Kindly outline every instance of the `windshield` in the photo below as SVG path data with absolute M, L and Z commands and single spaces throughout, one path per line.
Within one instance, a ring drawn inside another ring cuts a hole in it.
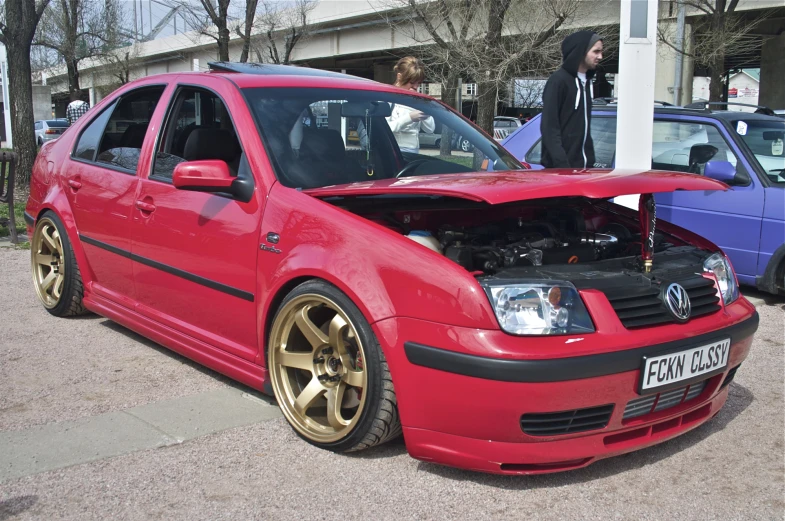
M 745 121 L 741 120 L 734 123 L 736 132 L 753 152 L 755 158 L 772 182 L 780 186 L 785 186 L 785 121 L 769 120 L 759 120 Z
M 261 132 L 279 180 L 286 186 L 298 188 L 313 188 L 357 182 L 411 176 L 522 169 L 522 165 L 499 145 L 461 117 L 436 101 L 401 93 L 321 88 L 251 88 L 244 92 Z M 442 142 L 449 143 L 449 154 L 441 154 Z

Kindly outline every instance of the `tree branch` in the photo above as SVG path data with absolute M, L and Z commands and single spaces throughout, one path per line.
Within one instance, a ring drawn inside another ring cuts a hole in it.
M 441 47 L 447 49 L 449 45 L 443 40 L 429 20 L 420 9 L 415 0 L 409 0 L 409 4 L 415 12 L 419 20 L 425 25 L 426 29 L 431 36 L 437 44 Z

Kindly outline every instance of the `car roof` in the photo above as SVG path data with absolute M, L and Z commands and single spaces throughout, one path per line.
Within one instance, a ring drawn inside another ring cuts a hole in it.
M 678 107 L 674 106 L 672 107 L 654 107 L 654 114 L 684 115 L 697 116 L 714 118 L 726 120 L 735 120 L 739 119 L 752 120 L 775 121 L 780 120 L 781 118 L 764 114 L 737 111 L 719 110 L 711 110 L 692 108 Z M 613 105 L 599 105 L 592 108 L 592 112 L 616 112 L 618 107 Z

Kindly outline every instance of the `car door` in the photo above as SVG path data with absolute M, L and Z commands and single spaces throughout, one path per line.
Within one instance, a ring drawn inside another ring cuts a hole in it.
M 133 306 L 134 285 L 130 255 L 130 225 L 138 182 L 137 169 L 147 126 L 166 85 L 148 85 L 123 93 L 82 128 L 74 148 L 63 170 L 64 190 L 71 207 L 79 235 L 89 266 L 82 268 L 90 270 L 91 288 L 98 295 L 129 307 Z M 133 118 L 135 125 L 122 134 L 111 133 L 112 121 L 119 118 Z
M 663 116 L 654 120 L 653 145 L 653 168 L 704 175 L 705 163 L 690 163 L 697 147 L 708 145 L 715 147 L 718 151 L 709 161 L 729 161 L 736 169 L 738 181 L 727 191 L 681 191 L 655 195 L 658 208 L 658 217 L 690 230 L 714 242 L 728 255 L 741 282 L 753 285 L 757 267 L 764 203 L 764 193 L 759 179 L 754 175 L 750 175 L 752 168 L 724 127 L 714 119 L 696 116 L 668 117 Z
M 246 110 L 239 93 L 222 78 L 200 78 L 200 86 L 180 84 L 172 97 L 148 174 L 142 177 L 133 212 L 132 229 L 132 251 L 139 262 L 134 264 L 134 276 L 139 312 L 181 333 L 245 359 L 253 360 L 257 353 L 256 290 L 256 266 L 263 199 L 253 189 L 253 177 L 235 128 L 236 121 L 227 106 L 226 98 L 234 100 L 233 111 Z M 252 197 L 245 202 L 228 195 L 179 190 L 172 183 L 173 170 L 179 163 L 208 159 L 225 160 L 233 175 L 249 179 Z M 249 131 L 255 131 L 255 126 L 244 122 Z

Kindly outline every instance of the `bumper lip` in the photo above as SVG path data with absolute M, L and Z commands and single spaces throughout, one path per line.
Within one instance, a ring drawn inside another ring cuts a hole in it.
M 24 219 L 27 225 L 32 226 L 34 226 L 35 222 L 35 218 L 27 212 L 25 210 L 24 215 Z
M 731 345 L 747 338 L 754 334 L 759 324 L 759 316 L 756 310 L 753 315 L 740 323 L 702 335 L 649 346 L 615 352 L 564 358 L 533 360 L 514 360 L 484 357 L 442 349 L 412 342 L 404 342 L 404 349 L 407 359 L 412 364 L 451 373 L 495 381 L 527 383 L 559 382 L 611 375 L 640 369 L 642 358 L 656 356 L 680 351 L 686 348 L 731 337 Z M 678 382 L 677 387 L 688 384 L 688 381 Z M 699 379 L 705 379 L 712 375 L 700 375 Z M 658 388 L 656 392 L 667 390 Z

